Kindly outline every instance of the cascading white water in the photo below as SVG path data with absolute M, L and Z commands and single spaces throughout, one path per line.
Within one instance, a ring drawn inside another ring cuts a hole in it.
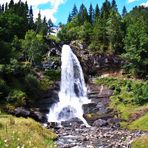
M 63 45 L 62 50 L 62 55 L 61 59 L 62 63 L 61 70 L 61 83 L 59 95 L 59 102 L 53 105 L 50 109 L 50 111 L 48 115 L 48 122 L 59 122 L 68 120 L 72 118 L 76 117 L 83 121 L 83 123 L 87 126 L 89 126 L 86 121 L 83 117 L 83 112 L 82 105 L 85 104 L 90 103 L 90 100 L 88 100 L 87 95 L 87 88 L 86 88 L 83 74 L 81 66 L 76 56 L 72 51 L 69 45 Z

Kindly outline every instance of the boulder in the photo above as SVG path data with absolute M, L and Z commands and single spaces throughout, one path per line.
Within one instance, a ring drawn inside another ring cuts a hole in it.
M 25 117 L 26 118 L 30 116 L 30 111 L 22 107 L 18 107 L 14 109 L 13 114 L 18 117 Z
M 30 114 L 30 117 L 37 121 L 44 123 L 48 122 L 47 121 L 47 118 L 45 114 L 41 113 L 40 111 L 32 110 Z

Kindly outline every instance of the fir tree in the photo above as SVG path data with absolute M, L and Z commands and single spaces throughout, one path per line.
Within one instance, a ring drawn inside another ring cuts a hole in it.
M 11 9 L 15 8 L 14 7 L 14 1 L 12 0 L 10 0 L 9 7 Z
M 97 21 L 100 16 L 100 12 L 98 4 L 97 4 L 95 9 L 94 18 L 95 16 L 95 21 Z
M 116 1 L 114 0 L 112 0 L 112 4 L 111 5 L 112 9 L 113 9 L 117 12 L 118 11 Z
M 101 17 L 105 19 L 108 19 L 110 13 L 111 5 L 109 1 L 107 0 L 105 0 L 105 1 L 102 6 L 101 11 Z
M 72 20 L 72 16 L 69 12 L 68 20 L 67 18 L 67 23 L 71 22 Z
M 76 16 L 78 13 L 78 11 L 76 5 L 74 4 L 71 15 L 72 18 Z
M 94 21 L 94 10 L 92 6 L 92 4 L 90 4 L 89 11 L 89 21 L 92 25 Z
M 122 12 L 122 17 L 123 17 L 127 14 L 127 10 L 125 6 L 124 5 Z

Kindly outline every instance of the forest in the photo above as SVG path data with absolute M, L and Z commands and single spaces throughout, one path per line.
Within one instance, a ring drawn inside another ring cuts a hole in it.
M 53 85 L 55 81 L 60 80 L 60 68 L 48 69 L 45 70 L 43 63 L 49 60 L 59 61 L 59 58 L 51 57 L 47 57 L 47 54 L 52 43 L 60 47 L 64 44 L 69 44 L 73 41 L 78 40 L 91 54 L 110 55 L 116 55 L 124 61 L 122 65 L 125 75 L 129 78 L 134 78 L 137 82 L 129 80 L 123 82 L 113 79 L 108 79 L 98 80 L 96 84 L 103 84 L 115 89 L 115 97 L 119 98 L 112 103 L 118 104 L 120 99 L 126 97 L 132 100 L 125 100 L 125 104 L 134 104 L 134 107 L 141 107 L 142 105 L 147 109 L 148 95 L 147 93 L 148 89 L 148 12 L 148 7 L 140 6 L 136 6 L 128 13 L 125 6 L 123 8 L 122 14 L 119 13 L 116 2 L 115 0 L 110 1 L 105 0 L 101 7 L 97 4 L 94 8 L 91 3 L 88 9 L 83 3 L 79 8 L 75 5 L 67 17 L 67 23 L 65 24 L 59 23 L 60 30 L 56 36 L 52 35 L 54 25 L 51 19 L 47 20 L 46 17 L 42 18 L 40 11 L 37 18 L 34 18 L 34 13 L 32 7 L 27 4 L 27 0 L 25 3 L 20 0 L 16 3 L 12 0 L 8 3 L 0 4 L 0 114 L 13 113 L 14 108 L 22 106 L 28 108 L 34 107 L 34 103 L 38 101 Z M 125 90 L 129 84 L 131 88 L 130 95 L 124 96 L 126 95 Z M 0 136 L 0 148 L 3 144 Z M 43 135 L 44 139 L 48 137 L 47 135 Z M 2 126 L 2 124 L 0 120 L 0 130 Z M 46 143 L 50 144 L 50 140 Z M 10 122 L 13 122 L 10 118 Z M 42 144 L 41 147 L 45 147 Z M 124 107 L 128 110 L 129 108 Z

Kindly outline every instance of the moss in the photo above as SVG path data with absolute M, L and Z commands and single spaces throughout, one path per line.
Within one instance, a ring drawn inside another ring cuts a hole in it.
M 146 135 L 144 136 L 140 136 L 142 137 L 137 138 L 132 142 L 131 147 L 132 148 L 148 148 L 148 136 Z
M 38 123 L 31 119 L 18 118 L 11 116 L 5 116 L 5 117 L 0 115 L 0 126 L 1 124 L 0 133 L 0 147 L 6 147 L 10 148 L 21 147 L 25 147 L 30 148 L 35 147 L 39 148 L 44 147 L 58 147 L 54 144 L 53 140 L 58 137 L 57 136 L 57 135 L 45 128 L 44 128 Z
M 131 123 L 130 124 L 128 127 L 130 129 L 138 129 L 146 131 L 148 131 L 148 113 L 145 114 L 145 115 L 136 120 Z

